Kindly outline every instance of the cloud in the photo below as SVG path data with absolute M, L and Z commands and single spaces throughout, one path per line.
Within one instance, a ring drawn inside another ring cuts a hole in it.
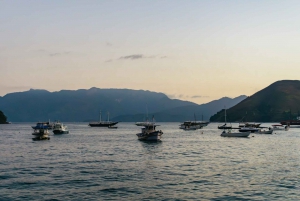
M 110 47 L 113 46 L 112 43 L 106 42 L 106 46 Z
M 112 62 L 113 60 L 111 58 L 110 60 L 106 60 L 105 62 Z
M 168 97 L 172 99 L 187 99 L 191 98 L 192 99 L 203 98 L 207 98 L 210 96 L 206 96 L 196 95 L 192 96 L 180 94 L 167 94 Z
M 118 59 L 131 59 L 132 60 L 146 58 L 141 54 L 133 54 L 135 55 L 130 55 L 121 57 Z
M 70 51 L 64 51 L 66 52 L 60 52 L 62 53 L 59 52 L 55 53 L 51 53 L 48 55 L 52 57 L 55 56 L 60 56 L 67 55 L 71 53 Z

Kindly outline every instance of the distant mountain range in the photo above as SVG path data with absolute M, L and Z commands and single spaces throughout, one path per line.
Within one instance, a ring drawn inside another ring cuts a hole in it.
M 148 110 L 150 119 L 154 114 L 156 121 L 170 121 L 177 122 L 187 120 L 194 120 L 194 113 L 199 121 L 204 115 L 204 120 L 208 120 L 210 116 L 222 109 L 226 105 L 229 107 L 233 106 L 247 97 L 242 95 L 233 99 L 225 97 L 209 103 L 200 105 L 191 102 L 168 98 L 165 94 L 141 90 L 121 89 L 100 89 L 95 87 L 87 90 L 83 89 L 73 91 L 71 90 L 64 90 L 56 92 L 51 92 L 44 90 L 32 90 L 8 94 L 0 98 L 0 108 L 6 115 L 11 122 L 32 122 L 52 120 L 58 120 L 66 122 L 96 121 L 99 120 L 99 111 L 102 110 L 102 120 L 106 120 L 109 111 L 111 120 L 132 122 L 139 121 L 143 121 L 147 115 Z
M 296 80 L 282 80 L 274 83 L 262 90 L 247 98 L 231 108 L 226 111 L 227 115 L 227 120 L 234 122 L 242 121 L 261 122 L 279 122 L 283 120 L 287 120 L 294 119 L 300 115 L 300 81 Z M 220 121 L 224 121 L 225 110 L 221 110 L 210 118 L 210 121 L 216 122 Z

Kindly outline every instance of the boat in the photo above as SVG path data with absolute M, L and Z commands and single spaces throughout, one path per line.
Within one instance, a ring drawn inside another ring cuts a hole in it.
M 272 134 L 273 133 L 273 129 L 269 128 L 268 130 L 264 130 L 260 129 L 257 133 L 258 134 Z
M 138 126 L 142 126 L 141 131 L 141 133 L 135 134 L 138 136 L 138 140 L 145 141 L 161 141 L 161 137 L 163 133 L 161 130 L 156 130 L 156 127 L 161 125 L 156 125 L 154 121 L 154 116 L 152 119 L 152 122 L 147 121 L 145 122 L 139 122 Z
M 218 129 L 232 129 L 232 125 L 230 124 L 231 125 L 227 125 L 226 112 L 226 108 L 224 109 L 225 111 L 225 123 L 223 125 L 219 126 L 218 125 Z
M 48 122 L 36 122 L 38 123 L 34 126 L 31 127 L 34 129 L 53 129 L 53 124 L 50 123 L 50 119 Z
M 254 127 L 243 127 L 239 129 L 239 132 L 251 132 L 252 133 L 257 132 L 261 129 Z
M 53 129 L 53 133 L 56 134 L 68 134 L 69 132 L 70 131 L 66 128 L 68 127 L 66 126 L 62 123 L 61 123 L 58 121 L 54 123 Z
M 208 125 L 211 122 L 203 121 L 203 115 L 202 117 L 202 121 L 198 121 L 197 122 L 196 117 L 194 113 L 194 121 L 185 121 L 181 124 L 179 126 L 181 127 L 179 127 L 180 129 L 189 130 L 193 130 L 200 129 Z
M 240 122 L 239 125 L 239 127 L 250 127 L 257 128 L 262 124 L 260 123 L 254 123 L 244 122 Z
M 288 125 L 284 126 L 281 124 L 274 124 L 276 125 L 272 125 L 272 129 L 275 130 L 283 130 L 288 131 L 289 130 L 289 126 Z
M 296 125 L 299 126 L 300 124 L 300 117 L 299 116 L 295 119 L 297 120 L 289 120 L 281 121 L 280 124 L 285 125 L 292 126 Z
M 251 132 L 232 132 L 231 129 L 226 130 L 228 131 L 224 130 L 221 134 L 221 136 L 224 137 L 247 137 L 249 136 Z
M 90 122 L 89 125 L 91 127 L 112 127 L 118 123 L 118 122 L 109 121 L 109 113 L 108 111 L 108 116 L 107 121 L 102 121 L 101 116 L 101 110 L 100 113 L 99 122 Z
M 33 131 L 32 135 L 37 136 L 31 139 L 35 141 L 44 140 L 50 140 L 49 133 L 48 129 L 44 129 L 43 128 L 39 129 L 34 129 L 34 133 Z

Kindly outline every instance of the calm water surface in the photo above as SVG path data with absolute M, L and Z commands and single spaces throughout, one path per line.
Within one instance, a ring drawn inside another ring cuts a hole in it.
M 160 129 L 164 132 L 162 142 L 156 143 L 147 143 L 138 141 L 136 135 L 141 129 L 132 123 L 118 123 L 118 129 L 92 128 L 88 127 L 86 123 L 66 123 L 70 130 L 70 134 L 60 135 L 50 135 L 50 141 L 32 141 L 32 131 L 31 127 L 35 123 L 24 123 L 22 124 L 0 125 L 0 200 L 300 200 L 300 128 L 292 128 L 288 131 L 278 131 L 271 135 L 263 135 L 253 134 L 248 138 L 226 138 L 220 137 L 221 131 L 216 129 L 218 124 L 210 124 L 204 129 L 193 131 L 185 131 L 178 129 L 179 123 L 161 123 Z M 271 124 L 262 124 L 266 127 Z

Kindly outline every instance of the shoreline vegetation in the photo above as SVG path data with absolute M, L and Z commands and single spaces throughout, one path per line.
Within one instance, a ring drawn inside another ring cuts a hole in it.
M 0 124 L 9 124 L 9 122 L 7 122 L 7 118 L 1 110 L 0 111 Z

